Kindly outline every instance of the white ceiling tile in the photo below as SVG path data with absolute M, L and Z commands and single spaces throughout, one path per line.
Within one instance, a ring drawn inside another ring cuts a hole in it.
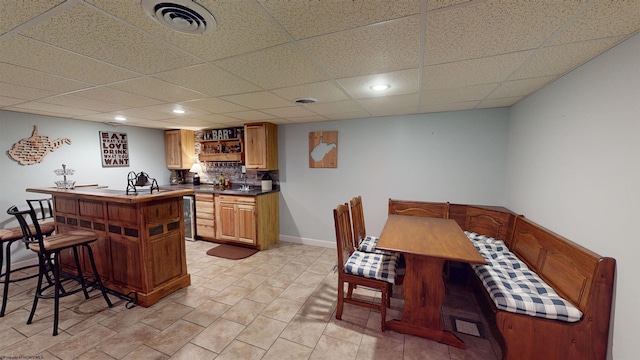
M 308 116 L 312 116 L 317 115 L 302 105 L 298 105 L 294 106 L 279 108 L 262 110 L 262 111 L 275 117 L 284 118 L 303 117 Z
M 551 40 L 551 44 L 561 44 L 573 42 L 632 34 L 637 31 L 640 26 L 640 3 L 636 0 L 620 0 L 616 1 L 599 0 L 593 1 L 592 5 L 556 37 Z
M 25 100 L 12 97 L 0 96 L 0 106 L 8 106 L 17 104 L 25 102 Z M 1 87 L 1 83 L 0 85 Z
M 419 98 L 418 94 L 409 94 L 407 95 L 400 95 L 385 97 L 381 97 L 362 99 L 357 101 L 364 109 L 370 112 L 375 111 L 387 111 L 391 109 L 404 109 L 413 107 L 415 113 L 417 107 Z
M 171 102 L 178 102 L 206 97 L 202 94 L 164 81 L 149 77 L 125 81 L 115 84 L 109 85 L 110 88 L 128 92 L 134 94 L 149 96 L 162 101 Z
M 310 104 L 305 105 L 309 110 L 321 115 L 328 115 L 342 113 L 355 113 L 363 111 L 361 106 L 357 102 L 353 100 L 346 100 L 348 101 L 328 102 L 321 102 Z
M 400 95 L 419 92 L 419 81 L 420 73 L 418 69 L 408 69 L 389 73 L 385 73 L 348 78 L 338 79 L 337 82 L 345 88 L 352 98 L 358 99 L 374 97 Z M 376 91 L 371 89 L 371 85 L 386 84 L 390 85 L 389 89 L 382 91 Z
M 154 99 L 144 96 L 134 94 L 105 87 L 100 87 L 74 92 L 73 95 L 75 96 L 118 104 L 128 107 L 137 107 L 155 105 L 163 103 L 160 100 Z
M 279 96 L 292 102 L 297 99 L 304 98 L 313 98 L 318 100 L 318 102 L 329 102 L 349 99 L 343 90 L 338 87 L 334 81 L 326 81 L 322 82 L 308 84 L 272 90 L 271 92 Z
M 468 4 L 472 2 L 471 0 L 429 0 L 427 3 L 427 10 L 430 11 L 441 9 L 452 6 L 457 5 L 464 4 Z
M 42 102 L 52 104 L 60 105 L 70 107 L 74 107 L 100 112 L 111 112 L 126 109 L 126 106 L 111 103 L 72 95 L 63 95 L 48 98 L 40 100 Z
M 420 54 L 416 45 L 419 41 L 419 20 L 416 16 L 401 20 L 358 29 L 351 31 L 333 34 L 303 41 L 300 43 L 304 48 L 315 60 L 335 78 L 343 78 L 413 68 L 418 67 Z
M 428 90 L 421 93 L 421 105 L 430 106 L 438 104 L 454 103 L 485 99 L 498 85 L 496 84 L 482 84 L 484 85 L 479 85 L 456 88 L 452 88 L 433 90 Z
M 136 118 L 141 119 L 146 121 L 155 120 L 161 120 L 173 118 L 175 114 L 165 113 L 167 112 L 153 110 L 149 108 L 134 108 L 118 111 L 118 114 L 121 114 L 128 118 Z
M 214 62 L 215 64 L 244 79 L 252 79 L 253 83 L 265 89 L 274 89 L 327 80 L 328 78 L 299 48 L 293 45 L 284 45 L 239 56 Z
M 0 77 L 3 81 L 0 81 L 0 96 L 4 96 L 16 98 L 26 100 L 33 100 L 46 97 L 55 95 L 56 93 L 52 91 L 46 90 L 4 82 L 4 78 L 2 75 Z M 3 72 L 0 69 L 0 74 Z
M 391 116 L 406 115 L 416 114 L 416 107 L 408 107 L 406 108 L 396 108 L 392 109 L 386 108 L 379 108 L 370 110 L 371 115 L 375 117 Z
M 95 10 L 81 3 L 79 3 L 59 13 L 24 31 L 23 35 L 87 56 L 99 58 L 109 63 L 128 69 L 146 74 L 169 70 L 202 62 L 179 49 L 103 13 Z M 70 19 L 81 19 L 81 21 L 70 21 Z
M 456 87 L 463 87 L 473 85 L 496 83 L 503 81 L 530 55 L 530 51 L 515 53 L 451 63 L 426 67 L 424 71 L 423 89 L 442 89 Z
M 54 8 L 66 0 L 45 0 L 36 1 L 14 0 L 2 0 L 0 3 L 0 14 L 11 14 L 11 16 L 0 16 L 0 29 L 10 30 L 28 21 L 49 10 Z
M 258 91 L 262 89 L 257 86 L 252 84 L 216 66 L 208 64 L 204 64 L 191 67 L 180 69 L 154 75 L 157 78 L 190 89 L 212 96 L 217 96 Z
M 618 37 L 602 39 L 549 47 L 546 47 L 539 50 L 520 68 L 511 76 L 511 79 L 520 79 L 563 74 L 601 53 L 617 43 L 622 38 Z
M 216 98 L 206 98 L 202 99 L 187 101 L 184 104 L 187 106 L 199 109 L 213 113 L 218 114 L 248 110 L 248 108 L 226 101 Z
M 238 118 L 233 118 L 225 115 L 215 114 L 204 114 L 206 115 L 193 116 L 193 118 L 211 123 L 219 123 L 221 124 L 233 122 L 238 122 Z
M 265 109 L 283 107 L 291 106 L 292 102 L 288 101 L 268 92 L 264 91 L 262 92 L 224 96 L 221 99 L 252 109 Z
M 328 119 L 333 120 L 338 120 L 357 119 L 370 117 L 369 113 L 363 110 L 357 110 L 359 111 L 348 112 L 344 112 L 332 114 L 327 114 L 325 115 Z
M 245 121 L 265 121 L 270 120 L 275 118 L 273 115 L 267 114 L 263 112 L 251 110 L 252 111 L 246 111 L 236 112 L 225 114 L 226 116 L 234 118 Z
M 326 1 L 301 1 L 279 0 L 258 0 L 261 6 L 267 10 L 295 39 L 302 39 L 324 34 L 332 33 L 381 22 L 417 14 L 420 12 L 420 0 L 379 0 L 375 1 L 365 0 L 358 0 L 344 1 L 340 0 Z
M 0 39 L 0 61 L 51 74 L 96 85 L 118 81 L 140 76 L 140 74 L 130 71 L 99 61 L 51 46 L 44 43 L 21 36 L 13 36 L 5 39 Z
M 513 105 L 518 101 L 522 99 L 524 97 L 509 97 L 507 98 L 493 99 L 489 99 L 481 101 L 477 106 L 477 108 L 485 108 L 504 107 L 508 107 Z
M 425 65 L 440 64 L 474 58 L 484 57 L 537 48 L 563 24 L 581 5 L 580 1 L 521 1 L 516 3 L 498 0 L 492 0 L 484 2 L 475 2 L 469 6 L 454 7 L 447 11 L 427 13 L 427 32 L 425 38 Z
M 488 98 L 492 99 L 499 98 L 515 97 L 520 96 L 525 96 L 538 90 L 554 79 L 553 75 L 546 77 L 528 79 L 509 81 L 502 83 L 494 92 L 490 94 Z
M 312 115 L 314 116 L 298 117 L 288 117 L 283 120 L 293 123 L 317 122 L 329 120 L 326 117 L 318 115 Z
M 25 109 L 44 112 L 54 114 L 70 114 L 74 116 L 81 115 L 85 115 L 95 113 L 95 111 L 74 107 L 52 104 L 45 103 L 36 101 L 31 102 L 23 103 L 15 105 L 16 108 Z
M 90 84 L 78 81 L 63 78 L 38 71 L 33 71 L 14 65 L 4 63 L 0 63 L 0 78 L 4 82 L 43 90 L 47 90 L 60 93 L 63 93 L 89 87 Z

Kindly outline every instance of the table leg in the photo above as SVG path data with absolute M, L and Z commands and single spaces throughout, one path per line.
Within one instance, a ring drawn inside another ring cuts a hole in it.
M 409 254 L 405 253 L 406 269 L 403 285 L 403 291 L 405 300 L 402 320 L 392 320 L 387 323 L 387 328 L 398 332 L 410 334 L 427 338 L 443 343 L 465 349 L 464 343 L 452 333 L 444 330 L 441 314 L 445 293 L 445 288 L 442 274 L 444 259 Z

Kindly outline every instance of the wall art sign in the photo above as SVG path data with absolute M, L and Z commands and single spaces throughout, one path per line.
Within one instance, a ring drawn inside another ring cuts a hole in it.
M 330 131 L 328 132 L 309 132 L 309 168 L 337 168 L 338 150 L 338 131 Z
M 110 132 L 99 131 L 101 148 L 102 166 L 105 167 L 129 167 L 128 138 L 126 133 Z
M 71 145 L 71 140 L 67 138 L 60 138 L 53 140 L 48 136 L 43 136 L 38 134 L 37 126 L 34 125 L 34 129 L 32 133 L 31 137 L 22 139 L 18 142 L 14 144 L 12 148 L 7 152 L 10 157 L 21 165 L 33 165 L 42 162 L 44 158 L 48 153 L 56 150 L 65 144 Z

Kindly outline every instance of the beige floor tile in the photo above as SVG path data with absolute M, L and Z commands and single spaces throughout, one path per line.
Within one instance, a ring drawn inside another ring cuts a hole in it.
M 308 267 L 308 265 L 295 263 L 289 263 L 285 265 L 279 270 L 279 273 L 283 273 L 287 274 L 296 275 L 298 276 L 304 272 Z
M 262 284 L 266 285 L 279 288 L 286 288 L 295 281 L 299 274 L 290 274 L 279 271 L 274 274 Z
M 184 320 L 189 321 L 196 324 L 204 327 L 208 326 L 215 321 L 218 317 L 232 307 L 212 300 L 207 300 L 202 304 L 186 315 L 181 318 Z
M 158 334 L 160 330 L 142 323 L 138 323 L 125 330 L 105 340 L 98 345 L 96 349 L 118 359 L 122 358 L 135 349 L 139 347 Z
M 191 312 L 193 308 L 180 304 L 173 302 L 168 302 L 162 307 L 157 311 L 152 313 L 148 316 L 141 320 L 145 324 L 152 326 L 158 329 L 163 330 L 170 326 L 179 319 Z
M 190 343 L 188 343 L 178 351 L 169 358 L 172 360 L 213 360 L 218 354 L 215 353 Z
M 309 358 L 313 350 L 312 348 L 308 347 L 286 340 L 282 338 L 278 338 L 271 348 L 270 348 L 262 359 L 263 360 L 305 360 Z
M 249 324 L 237 338 L 239 340 L 266 350 L 268 350 L 279 336 L 288 323 L 262 316 L 258 316 L 251 324 Z
M 404 349 L 404 360 L 450 360 L 449 350 L 449 346 L 430 340 L 414 336 L 408 335 L 405 336 Z
M 234 305 L 250 292 L 251 290 L 246 288 L 233 285 L 231 285 L 220 291 L 216 296 L 211 299 L 228 305 Z
M 253 273 L 265 276 L 270 276 L 274 274 L 281 269 L 283 265 L 281 264 L 275 264 L 263 263 L 255 268 L 252 272 Z
M 123 331 L 147 317 L 157 311 L 151 308 L 147 308 L 140 306 L 136 306 L 134 307 L 120 312 L 116 315 L 99 323 L 113 330 L 118 332 Z
M 322 320 L 326 322 L 330 320 L 334 315 L 337 304 L 336 300 L 330 300 L 311 296 L 307 300 L 304 305 L 300 308 L 299 314 L 310 317 Z
M 167 355 L 172 355 L 188 343 L 193 338 L 205 328 L 183 320 L 179 320 L 151 339 L 145 342 L 146 345 Z
M 311 294 L 315 291 L 316 287 L 312 286 L 307 286 L 299 284 L 294 282 L 290 285 L 281 293 L 279 297 L 288 299 L 304 303 Z
M 350 343 L 346 341 L 323 335 L 319 340 L 310 357 L 311 360 L 334 360 L 338 359 L 343 360 L 348 360 L 355 359 L 358 351 L 358 345 Z
M 219 354 L 245 329 L 245 326 L 225 319 L 220 318 L 209 326 L 193 339 L 190 342 L 194 344 Z
M 302 307 L 303 303 L 280 297 L 279 297 L 266 307 L 261 314 L 270 318 L 285 322 L 289 322 L 296 314 L 300 309 Z
M 288 324 L 280 336 L 280 337 L 311 348 L 315 347 L 318 341 L 322 335 L 327 325 L 328 324 L 324 321 L 306 317 L 297 314 Z
M 308 266 L 307 271 L 325 276 L 334 268 L 335 264 L 335 262 L 328 262 L 322 261 L 318 259 Z
M 234 284 L 239 279 L 236 277 L 219 274 L 217 275 L 212 277 L 208 282 L 204 282 L 201 287 L 203 287 L 215 290 L 220 291 L 224 289 L 230 285 Z
M 65 340 L 52 347 L 51 347 L 46 350 L 61 359 L 72 359 L 82 354 L 99 345 L 103 341 L 117 334 L 117 333 L 112 330 L 101 325 L 97 324 L 92 327 Z
M 169 358 L 169 356 L 149 347 L 142 345 L 127 355 L 127 356 L 121 359 L 126 360 L 138 360 L 142 359 L 149 360 L 164 360 Z
M 399 343 L 388 339 L 365 335 L 360 345 L 356 359 L 361 360 L 388 359 L 392 359 L 401 358 L 403 353 L 403 343 Z
M 327 274 L 320 274 L 312 272 L 308 270 L 299 275 L 299 277 L 293 282 L 295 283 L 303 285 L 310 287 L 317 287 L 325 278 Z
M 233 341 L 215 360 L 237 360 L 241 359 L 246 360 L 259 360 L 265 355 L 266 351 L 257 347 L 244 343 L 240 341 Z
M 228 320 L 236 322 L 245 325 L 249 325 L 266 307 L 267 305 L 246 299 L 242 299 L 236 304 L 224 313 L 222 317 Z
M 353 317 L 345 316 L 343 314 L 342 320 L 333 319 L 329 321 L 324 331 L 324 335 L 329 336 L 350 342 L 359 345 L 362 341 L 365 330 L 366 320 Z
M 76 360 L 111 360 L 114 358 L 94 348 L 90 350 L 75 358 L 73 359 Z
M 224 271 L 221 273 L 224 275 L 232 276 L 234 277 L 241 278 L 255 269 L 255 266 L 246 265 L 242 264 L 236 264 L 235 266 L 228 268 Z
M 238 280 L 235 284 L 235 285 L 253 290 L 257 287 L 267 279 L 268 279 L 268 276 L 261 275 L 253 273 L 248 273 Z
M 6 328 L 0 330 L 0 354 L 2 354 L 2 349 L 3 349 L 11 345 L 23 340 L 27 338 L 27 337 L 23 335 L 14 329 L 12 328 Z
M 271 303 L 274 299 L 278 297 L 284 289 L 270 286 L 266 285 L 263 283 L 254 289 L 248 294 L 244 297 L 246 299 L 262 303 L 267 304 Z

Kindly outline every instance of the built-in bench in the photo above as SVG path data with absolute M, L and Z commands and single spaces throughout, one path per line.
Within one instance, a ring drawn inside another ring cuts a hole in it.
M 497 327 L 504 341 L 504 359 L 605 359 L 607 355 L 614 279 L 616 262 L 613 258 L 603 257 L 540 226 L 522 216 L 502 207 L 394 200 L 389 199 L 389 213 L 450 218 L 457 222 L 477 248 L 484 248 L 484 257 L 495 260 L 474 268 L 476 283 L 494 314 Z M 494 282 L 515 276 L 515 284 L 498 284 Z M 441 209 L 447 209 L 447 214 L 442 214 Z

